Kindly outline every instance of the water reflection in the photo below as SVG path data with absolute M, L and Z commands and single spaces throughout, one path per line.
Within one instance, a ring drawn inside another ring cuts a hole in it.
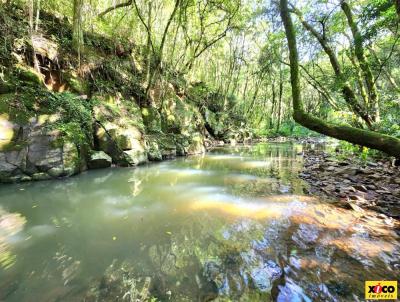
M 304 194 L 304 184 L 296 177 L 301 168 L 300 146 L 288 144 L 259 145 L 217 149 L 209 155 L 181 159 L 132 169 L 113 169 L 94 171 L 66 180 L 3 186 L 0 190 L 0 301 L 149 301 L 153 298 L 163 301 L 315 301 L 360 301 L 363 296 L 364 281 L 373 278 L 397 279 L 400 255 L 399 238 L 395 231 L 398 226 L 397 222 L 369 212 L 357 212 L 341 209 Z
M 9 269 L 16 261 L 16 256 L 13 252 L 12 247 L 14 245 L 18 242 L 18 238 L 17 234 L 22 230 L 26 222 L 25 218 L 18 213 L 9 213 L 4 210 L 0 206 L 0 267 L 5 270 Z

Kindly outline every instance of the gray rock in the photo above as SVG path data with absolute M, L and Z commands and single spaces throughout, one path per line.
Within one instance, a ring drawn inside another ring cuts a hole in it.
M 102 151 L 95 151 L 90 154 L 90 157 L 88 161 L 88 165 L 89 169 L 93 169 L 104 168 L 110 167 L 112 162 L 112 158 L 104 152 Z
M 127 151 L 123 151 L 124 157 L 127 165 L 132 166 L 142 164 L 148 161 L 147 154 L 143 152 L 135 150 L 131 150 Z
M 393 183 L 398 184 L 400 185 L 400 178 L 395 178 L 393 181 Z
M 54 177 L 67 176 L 75 174 L 80 171 L 80 157 L 76 145 L 70 141 L 66 141 L 66 138 L 61 136 L 60 132 L 53 130 L 49 131 L 45 125 L 52 121 L 52 116 L 46 115 L 40 115 L 33 118 L 23 126 L 19 126 L 18 135 L 13 143 L 8 145 L 6 150 L 0 152 L 0 182 L 6 182 L 23 181 L 32 179 L 37 180 L 48 179 Z
M 76 174 L 80 171 L 80 157 L 76 145 L 70 142 L 66 142 L 63 144 L 63 148 L 62 157 L 63 161 L 62 162 L 64 170 L 63 176 L 70 176 Z
M 18 167 L 16 164 L 12 164 L 7 161 L 6 159 L 6 155 L 4 152 L 0 152 L 0 174 L 5 174 L 3 175 L 11 174 L 12 172 L 18 168 Z
M 64 172 L 64 169 L 61 167 L 53 167 L 49 169 L 46 173 L 50 175 L 51 177 L 56 178 L 62 176 L 63 176 Z
M 148 157 L 150 161 L 161 161 L 162 159 L 162 154 L 159 146 L 157 142 L 155 141 L 149 141 L 148 144 Z
M 354 185 L 353 187 L 357 190 L 363 192 L 367 192 L 368 190 L 365 186 L 360 184 L 361 185 Z
M 51 179 L 51 176 L 48 174 L 43 172 L 39 172 L 32 175 L 32 177 L 33 180 L 44 180 Z

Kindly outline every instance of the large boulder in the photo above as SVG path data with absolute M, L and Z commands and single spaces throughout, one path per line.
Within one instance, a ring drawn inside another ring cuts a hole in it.
M 157 134 L 159 135 L 150 135 L 146 136 L 146 140 L 147 150 L 149 160 L 154 161 L 159 161 L 165 159 L 171 159 L 177 156 L 177 148 L 175 139 L 173 135 Z
M 200 154 L 205 153 L 206 149 L 203 135 L 200 133 L 192 133 L 191 136 L 181 135 L 177 135 L 176 137 L 176 141 L 177 155 L 181 156 L 190 155 Z
M 150 106 L 148 107 L 142 108 L 141 112 L 142 114 L 144 124 L 146 128 L 146 132 L 149 133 L 161 133 L 161 117 L 159 113 L 156 108 Z
M 110 122 L 102 123 L 97 126 L 96 136 L 98 140 L 99 148 L 104 151 L 108 153 L 115 152 L 115 147 L 123 151 L 126 150 L 131 150 L 137 148 L 143 143 L 142 134 L 138 128 L 134 126 L 127 125 L 121 126 L 117 124 Z
M 155 139 L 148 139 L 146 140 L 148 159 L 151 161 L 162 161 L 163 157 L 162 155 L 160 146 L 157 140 Z
M 112 162 L 112 158 L 104 152 L 102 151 L 94 151 L 92 152 L 91 153 L 88 162 L 88 167 L 91 169 L 105 168 L 110 167 Z
M 96 133 L 95 131 L 97 149 L 103 151 L 109 155 L 116 164 L 128 166 L 141 164 L 147 162 L 147 154 L 143 135 L 144 131 L 143 121 L 141 111 L 133 99 L 126 100 L 119 94 L 112 96 L 96 96 L 100 103 L 94 109 L 96 124 Z
M 188 136 L 195 132 L 198 132 L 202 130 L 204 126 L 204 122 L 200 112 L 196 106 L 187 100 L 183 100 L 175 95 L 164 100 L 161 119 L 162 123 L 162 128 L 163 132 L 168 133 L 180 134 Z
M 187 149 L 187 155 L 189 155 L 200 154 L 205 153 L 206 149 L 205 146 L 204 137 L 199 133 L 194 133 L 190 138 L 189 145 Z
M 57 130 L 50 130 L 49 125 L 59 118 L 57 115 L 41 115 L 33 116 L 26 122 L 11 120 L 8 114 L 1 115 L 0 129 L 0 133 L 4 133 L 0 140 L 0 182 L 9 182 L 29 180 L 39 180 L 65 176 L 70 176 L 77 173 L 81 170 L 81 157 L 78 149 L 76 145 L 65 137 Z
M 148 158 L 147 153 L 141 150 L 137 151 L 139 150 L 131 149 L 133 150 L 123 151 L 124 158 L 122 162 L 121 163 L 122 165 L 133 166 L 142 164 L 147 162 L 148 160 Z

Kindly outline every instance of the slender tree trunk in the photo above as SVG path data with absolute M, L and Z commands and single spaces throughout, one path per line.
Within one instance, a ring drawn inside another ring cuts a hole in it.
M 271 84 L 272 96 L 272 102 L 270 118 L 269 124 L 269 128 L 272 129 L 273 129 L 273 122 L 275 111 L 276 100 L 275 85 L 275 80 L 273 79 Z
M 242 95 L 243 100 L 245 100 L 247 95 L 247 91 L 248 85 L 249 77 L 247 74 L 244 87 Z
M 33 27 L 34 29 L 33 23 L 34 15 L 34 0 L 29 0 L 28 5 L 29 22 L 29 27 L 31 36 L 33 33 Z
M 279 71 L 279 93 L 278 104 L 278 108 L 277 115 L 278 113 L 277 120 L 277 124 L 276 129 L 277 133 L 280 129 L 281 119 L 282 102 L 283 90 L 283 75 L 281 66 L 280 64 Z
M 35 32 L 36 30 L 37 32 L 39 27 L 40 11 L 40 0 L 37 0 L 36 16 Z
M 351 9 L 347 1 L 343 0 L 341 2 L 341 7 L 346 17 L 353 36 L 354 44 L 354 51 L 358 61 L 360 65 L 360 68 L 363 74 L 368 91 L 370 103 L 369 108 L 373 122 L 379 122 L 380 118 L 379 111 L 379 99 L 375 82 L 372 72 L 368 63 L 365 56 L 363 42 L 363 38 L 353 17 Z
M 247 108 L 246 116 L 250 113 L 253 108 L 257 98 L 259 91 L 259 85 L 260 87 L 259 83 L 256 83 L 256 85 L 254 93 L 252 99 L 252 101 L 248 109 Z
M 355 70 L 355 75 L 360 94 L 364 102 L 364 106 L 367 107 L 368 107 L 370 103 L 370 99 L 366 89 L 364 83 L 362 75 L 360 71 L 360 67 L 357 63 L 352 53 L 347 53 L 347 55 Z
M 176 26 L 173 41 L 172 46 L 170 58 L 169 64 L 171 65 L 169 66 L 173 66 L 174 57 L 175 53 L 177 39 L 180 25 L 180 21 L 176 24 Z M 180 20 L 180 18 L 178 19 Z
M 330 105 L 336 110 L 340 110 L 339 109 L 329 92 L 312 74 L 304 67 L 305 66 L 299 65 L 300 67 L 307 75 L 311 80 L 309 80 L 306 76 L 305 79 L 307 82 L 309 84 L 323 96 L 329 104 Z
M 154 54 L 156 55 L 156 65 L 153 70 L 150 74 L 149 81 L 146 90 L 146 95 L 149 96 L 149 92 L 152 86 L 157 73 L 158 73 L 162 63 L 163 59 L 164 46 L 170 26 L 175 16 L 180 4 L 180 0 L 175 0 L 174 8 L 168 20 L 165 28 L 164 29 L 162 39 L 160 45 L 158 49 L 158 54 Z
M 79 65 L 80 65 L 81 54 L 84 41 L 83 38 L 82 18 L 82 14 L 83 0 L 74 0 L 73 11 L 73 33 L 72 42 L 74 50 L 76 51 L 78 55 Z
M 228 96 L 229 92 L 233 77 L 233 73 L 235 69 L 235 65 L 236 49 L 234 49 L 233 52 L 232 56 L 231 54 L 231 59 L 229 63 L 229 68 L 227 85 L 226 85 L 224 93 L 224 98 L 223 109 L 225 112 L 228 108 Z M 231 42 L 232 44 L 232 41 Z
M 148 8 L 147 29 L 147 40 L 146 51 L 147 55 L 146 62 L 146 82 L 148 87 L 150 84 L 150 75 L 152 59 L 152 9 L 152 0 L 148 1 Z
M 280 0 L 280 13 L 284 25 L 289 51 L 291 77 L 293 113 L 294 120 L 305 127 L 320 133 L 355 144 L 379 150 L 398 158 L 400 157 L 400 139 L 375 132 L 347 126 L 343 126 L 332 124 L 308 114 L 304 112 L 301 96 L 299 65 L 299 61 L 297 48 L 296 35 L 288 7 L 288 0 Z
M 34 0 L 29 0 L 28 4 L 29 18 L 29 31 L 32 47 L 32 57 L 34 68 L 39 75 L 41 73 L 40 69 L 39 62 L 36 56 L 36 52 L 34 48 L 34 32 L 35 34 L 34 27 Z
M 349 106 L 352 111 L 363 120 L 369 128 L 372 128 L 373 120 L 364 107 L 360 105 L 353 90 L 351 89 L 350 85 L 343 74 L 339 61 L 334 51 L 324 36 L 317 32 L 314 27 L 305 20 L 304 19 L 302 13 L 297 9 L 293 7 L 293 11 L 298 17 L 305 29 L 308 31 L 316 38 L 327 55 L 329 57 L 330 63 L 334 71 L 336 77 L 342 85 L 342 93 L 344 98 L 346 102 Z

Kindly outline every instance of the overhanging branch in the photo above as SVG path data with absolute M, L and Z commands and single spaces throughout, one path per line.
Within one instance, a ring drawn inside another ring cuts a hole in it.
M 133 0 L 129 0 L 126 2 L 124 2 L 110 7 L 105 10 L 98 15 L 99 18 L 101 18 L 108 13 L 116 9 L 120 9 L 119 8 L 131 6 L 133 2 L 131 1 Z

